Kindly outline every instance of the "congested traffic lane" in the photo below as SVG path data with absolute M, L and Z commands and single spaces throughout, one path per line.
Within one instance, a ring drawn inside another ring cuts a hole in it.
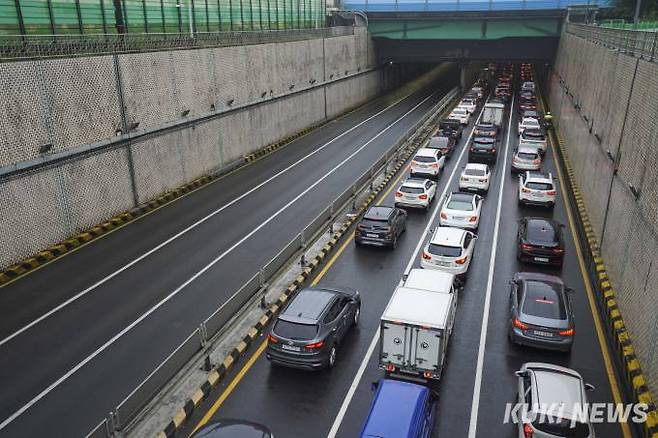
M 447 365 L 439 386 L 439 406 L 433 436 L 466 437 L 472 420 L 478 428 L 472 428 L 473 437 L 514 436 L 516 428 L 503 422 L 506 403 L 515 402 L 516 379 L 514 373 L 524 361 L 538 360 L 565 364 L 582 373 L 586 380 L 598 386 L 596 391 L 589 394 L 591 401 L 614 402 L 578 265 L 570 228 L 565 228 L 567 251 L 562 277 L 568 285 L 576 289 L 575 305 L 577 336 L 571 356 L 508 346 L 507 338 L 509 280 L 516 271 L 545 271 L 516 263 L 516 221 L 524 215 L 551 215 L 549 211 L 517 208 L 517 180 L 509 174 L 511 154 L 516 142 L 516 115 L 513 111 L 508 145 L 506 131 L 503 135 L 503 151 L 492 173 L 492 183 L 483 211 L 474 261 L 471 265 L 469 279 L 459 299 L 456 321 L 447 358 Z M 426 215 L 411 212 L 406 235 L 395 251 L 355 248 L 349 243 L 321 279 L 321 284 L 351 286 L 360 290 L 363 300 L 360 327 L 352 333 L 340 351 L 340 361 L 334 370 L 316 373 L 273 367 L 261 356 L 257 359 L 233 391 L 219 407 L 213 418 L 238 417 L 260 422 L 271 427 L 276 436 L 314 437 L 327 435 L 333 425 L 339 437 L 358 437 L 373 397 L 371 383 L 384 377 L 378 368 L 377 350 L 368 358 L 368 349 L 378 329 L 379 317 L 412 257 L 414 267 L 418 266 L 418 243 L 428 224 Z M 473 396 L 490 269 L 491 273 L 490 304 L 488 316 L 480 397 L 476 404 L 477 416 L 472 410 Z M 617 424 L 596 425 L 597 436 L 617 437 L 622 435 Z M 458 164 L 459 150 L 451 161 L 439 184 L 439 193 L 444 189 L 451 170 L 466 163 L 465 155 Z M 563 199 L 560 194 L 552 217 L 566 224 Z M 496 214 L 500 215 L 495 259 L 491 260 Z M 543 168 L 556 174 L 550 149 Z M 449 190 L 458 190 L 457 176 L 449 180 Z M 382 203 L 393 203 L 390 193 Z M 364 374 L 358 376 L 361 366 Z
M 278 437 L 312 437 L 325 436 L 329 431 L 354 377 L 358 370 L 371 342 L 373 334 L 379 326 L 379 319 L 410 258 L 415 251 L 428 222 L 428 217 L 440 206 L 438 200 L 446 185 L 447 175 L 459 173 L 460 156 L 465 156 L 465 145 L 472 130 L 472 125 L 464 133 L 463 137 L 438 182 L 437 198 L 430 213 L 410 209 L 407 221 L 407 228 L 394 252 L 385 248 L 367 247 L 356 247 L 351 239 L 345 242 L 333 259 L 331 267 L 321 272 L 320 285 L 343 285 L 355 288 L 361 292 L 362 303 L 359 327 L 348 335 L 338 352 L 337 366 L 332 370 L 313 373 L 279 367 L 272 367 L 263 354 L 255 353 L 258 357 L 239 383 L 215 413 L 216 418 L 244 418 L 268 425 Z M 380 201 L 383 205 L 392 205 L 394 201 L 394 190 L 404 175 L 400 175 Z M 369 404 L 371 399 L 369 382 L 367 386 L 368 397 L 359 399 L 361 403 Z M 194 415 L 197 421 L 204 415 L 202 411 Z M 357 420 L 359 428 L 363 417 Z
M 452 71 L 447 71 L 439 84 L 432 84 L 391 107 L 377 103 L 355 113 L 355 119 L 349 117 L 321 128 L 319 132 L 299 139 L 287 147 L 112 234 L 2 289 L 0 296 L 8 298 L 7 314 L 23 300 L 40 292 L 45 298 L 51 293 L 63 300 L 82 290 L 79 298 L 31 326 L 14 331 L 38 314 L 26 312 L 5 325 L 5 331 L 14 333 L 0 342 L 3 365 L 0 371 L 0 384 L 3 388 L 0 404 L 0 433 L 12 436 L 45 436 L 56 421 L 61 436 L 83 436 L 145 377 L 208 316 L 361 174 L 411 126 L 450 89 L 456 79 Z M 46 298 L 35 300 L 35 306 L 44 310 L 59 302 Z M 73 404 L 78 414 L 63 424 L 56 419 L 67 418 Z M 93 388 L 97 397 L 89 397 L 89 388 Z M 95 267 L 110 265 L 114 271 Z M 33 360 L 35 350 L 39 352 L 39 361 Z M 29 291 L 25 297 L 20 297 L 20 291 Z M 153 246 L 143 246 L 144 239 Z

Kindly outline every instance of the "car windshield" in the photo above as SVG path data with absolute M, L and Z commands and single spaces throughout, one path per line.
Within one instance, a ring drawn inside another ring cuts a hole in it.
M 465 114 L 466 112 L 466 110 L 461 108 L 456 108 L 453 110 L 453 114 L 457 114 L 457 115 L 461 114 Z
M 556 230 L 549 222 L 541 221 L 530 221 L 527 226 L 527 236 L 528 240 L 541 244 L 555 244 L 557 241 L 557 234 Z
M 447 137 L 432 137 L 429 143 L 429 147 L 434 148 L 438 148 L 447 147 L 449 143 L 449 142 Z
M 422 156 L 415 156 L 413 160 L 417 162 L 426 163 L 432 163 L 436 161 L 436 158 L 434 157 Z
M 536 190 L 541 190 L 543 191 L 552 190 L 553 188 L 552 184 L 548 183 L 538 182 L 529 182 L 527 183 L 526 184 L 526 188 Z
M 531 126 L 537 126 L 539 125 L 537 120 L 536 119 L 528 118 L 530 119 L 525 119 L 522 124 L 524 125 Z
M 518 158 L 532 160 L 534 160 L 538 158 L 538 155 L 535 153 L 522 152 L 518 152 L 517 154 Z
M 435 244 L 430 243 L 428 247 L 428 252 L 433 255 L 447 257 L 459 257 L 461 254 L 462 248 L 458 247 Z
M 420 194 L 424 193 L 424 189 L 420 187 L 416 187 L 402 186 L 399 191 L 405 193 L 416 194 Z
M 551 435 L 572 438 L 586 438 L 590 436 L 589 426 L 585 423 L 577 421 L 572 421 L 568 419 L 559 418 L 546 416 L 539 416 L 539 419 L 532 423 L 534 427 L 538 430 Z
M 364 216 L 364 219 L 368 220 L 377 221 L 382 221 L 386 222 L 391 213 L 392 209 L 391 207 L 381 206 L 377 206 L 369 209 Z
M 484 170 L 482 169 L 467 168 L 464 173 L 467 175 L 472 176 L 485 176 L 486 174 Z
M 272 331 L 277 335 L 284 338 L 298 340 L 309 340 L 314 339 L 318 332 L 318 327 L 314 324 L 307 324 L 295 323 L 281 319 L 278 319 Z
M 448 203 L 446 207 L 449 209 L 453 210 L 468 211 L 473 211 L 473 207 L 472 202 L 463 200 L 452 199 Z
M 527 281 L 525 284 L 525 297 L 523 302 L 522 311 L 525 314 L 537 317 L 562 320 L 566 319 L 566 314 L 561 285 L 548 283 L 537 281 Z
M 529 140 L 544 140 L 545 138 L 544 134 L 542 132 L 538 131 L 529 130 L 525 130 L 522 135 L 523 138 Z
M 494 146 L 492 142 L 478 141 L 474 141 L 473 144 L 474 147 L 488 149 L 492 149 Z

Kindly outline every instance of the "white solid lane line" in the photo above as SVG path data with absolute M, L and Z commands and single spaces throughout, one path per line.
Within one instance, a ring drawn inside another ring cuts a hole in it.
M 330 140 L 315 150 L 236 198 L 202 218 L 148 251 L 92 285 L 52 309 L 0 341 L 0 347 L 49 317 L 97 288 L 167 245 L 200 225 L 208 220 L 246 197 L 319 152 L 334 142 L 376 117 L 410 97 L 410 95 L 395 102 L 368 118 Z
M 494 227 L 493 239 L 485 297 L 477 362 L 470 418 L 468 438 L 475 438 L 477 430 L 477 422 L 480 396 L 487 334 L 493 280 L 496 258 L 498 237 L 504 190 L 509 144 L 512 133 L 511 134 L 512 117 L 514 109 L 514 94 L 511 103 L 503 163 L 501 174 L 501 181 Z
M 368 349 L 350 386 L 330 430 L 328 434 L 328 438 L 334 438 L 338 432 L 356 390 L 361 380 L 367 366 L 374 352 L 375 347 L 378 343 L 380 335 L 379 329 L 377 328 Z M 404 274 L 408 274 L 412 268 L 416 259 L 417 258 L 435 220 L 446 194 L 449 189 L 458 169 L 461 169 L 460 164 L 471 140 L 473 134 L 473 130 L 471 130 L 455 165 L 447 181 L 441 196 L 435 204 L 432 213 L 417 245 L 413 252 L 405 269 Z M 484 109 L 483 106 L 474 124 L 478 123 Z M 401 282 L 397 285 L 401 285 L 402 281 Z
M 220 254 L 203 268 L 191 277 L 134 321 L 115 335 L 74 367 L 41 392 L 0 424 L 0 431 L 4 428 L 85 365 L 92 360 L 124 335 L 154 312 L 232 251 L 274 219 L 294 203 L 322 182 L 355 156 L 371 143 L 431 98 L 436 92 L 428 96 L 365 143 L 302 192 L 254 229 L 229 248 Z

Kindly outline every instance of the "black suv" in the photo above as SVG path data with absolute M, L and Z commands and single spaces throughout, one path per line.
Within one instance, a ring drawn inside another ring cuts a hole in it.
M 452 155 L 456 145 L 456 141 L 453 137 L 441 135 L 437 135 L 432 137 L 431 137 L 428 143 L 425 147 L 433 149 L 437 149 L 441 151 L 442 155 L 446 156 L 446 159 Z
M 477 137 L 472 139 L 469 149 L 468 160 L 470 162 L 491 162 L 495 163 L 497 158 L 496 139 L 492 137 Z
M 268 336 L 266 356 L 271 363 L 298 368 L 310 369 L 331 368 L 336 364 L 337 348 L 349 330 L 358 324 L 360 313 L 361 299 L 358 291 L 351 288 L 314 287 L 301 290 L 290 302 L 283 312 L 279 314 Z
M 450 119 L 444 119 L 439 122 L 439 134 L 452 137 L 457 141 L 461 140 L 463 133 L 463 127 L 459 121 Z
M 370 244 L 380 246 L 389 246 L 396 249 L 399 236 L 406 230 L 406 222 L 407 214 L 403 209 L 386 206 L 374 206 L 367 211 L 357 226 L 355 233 L 355 244 L 359 245 L 364 244 Z
M 519 220 L 519 224 L 517 238 L 517 257 L 518 261 L 557 266 L 562 267 L 565 250 L 565 246 L 562 229 L 565 226 L 554 220 L 538 217 L 526 217 Z

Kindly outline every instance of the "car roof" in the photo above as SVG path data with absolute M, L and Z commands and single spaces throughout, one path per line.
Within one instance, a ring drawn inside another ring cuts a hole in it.
M 422 407 L 429 395 L 429 388 L 416 384 L 397 380 L 381 379 L 379 384 L 365 424 L 361 433 L 361 437 L 390 437 L 411 438 L 416 431 L 414 429 L 422 412 Z
M 465 167 L 465 169 L 473 169 L 486 171 L 488 169 L 488 165 L 481 163 L 467 163 Z
M 530 272 L 517 272 L 514 276 L 514 280 L 529 281 L 537 281 L 550 282 L 564 285 L 563 281 L 560 277 L 552 275 L 540 273 Z
M 443 245 L 448 246 L 460 246 L 464 236 L 467 231 L 459 228 L 438 226 L 436 229 L 430 241 L 431 244 Z
M 538 217 L 524 217 L 523 219 L 526 223 L 528 227 L 545 227 L 549 226 L 554 229 L 559 228 L 559 223 L 556 221 L 548 218 Z
M 416 152 L 415 156 L 435 157 L 439 154 L 438 150 L 430 148 L 421 148 Z
M 534 181 L 543 182 L 551 182 L 552 184 L 552 175 L 551 173 L 541 172 L 533 172 L 529 171 L 527 172 L 526 173 L 526 182 L 530 181 L 530 180 Z
M 374 206 L 370 207 L 363 217 L 364 219 L 379 220 L 388 218 L 394 210 L 394 207 L 386 206 Z
M 280 314 L 279 318 L 292 322 L 307 323 L 314 323 L 318 321 L 323 313 L 334 300 L 337 295 L 337 291 L 317 288 L 307 288 L 300 291 L 291 301 L 284 311 Z
M 533 369 L 533 373 L 535 378 L 537 403 L 547 406 L 563 406 L 565 415 L 573 414 L 573 410 L 575 406 L 584 406 L 584 401 L 582 395 L 582 379 L 570 373 L 566 373 L 560 370 L 554 369 Z
M 522 123 L 526 123 L 526 121 L 530 121 L 534 122 L 539 123 L 538 118 L 536 117 L 527 116 L 523 117 Z
M 517 150 L 517 154 L 520 153 L 531 153 L 538 154 L 538 150 L 537 147 L 525 146 L 519 146 Z
M 410 187 L 425 188 L 425 184 L 428 180 L 427 179 L 413 178 L 407 178 L 402 184 L 402 186 Z
M 495 139 L 491 137 L 476 137 L 472 139 L 474 143 L 487 144 L 491 144 L 495 142 Z
M 472 202 L 477 195 L 473 193 L 459 192 L 452 192 L 449 196 L 450 201 L 451 200 L 455 200 L 467 202 Z
M 540 135 L 545 136 L 545 134 L 543 130 L 539 128 L 529 128 L 525 130 L 524 130 L 522 134 L 522 136 L 533 135 Z

